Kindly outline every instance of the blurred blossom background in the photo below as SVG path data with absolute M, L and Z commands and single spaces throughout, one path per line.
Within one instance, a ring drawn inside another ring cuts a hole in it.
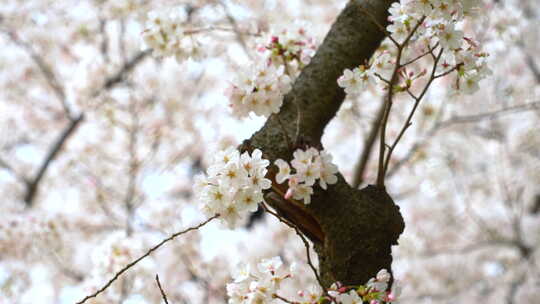
M 319 45 L 346 1 L 301 0 L 278 1 L 220 0 L 63 0 L 1 0 L 0 5 L 0 251 L 0 303 L 75 303 L 108 281 L 115 272 L 172 233 L 205 220 L 192 188 L 195 176 L 206 171 L 216 151 L 242 143 L 264 124 L 265 118 L 254 116 L 238 119 L 231 110 L 226 91 L 245 71 L 251 71 L 261 43 L 288 29 L 301 28 L 314 48 Z M 484 0 L 482 13 L 462 26 L 466 36 L 473 36 L 489 54 L 488 66 L 494 73 L 479 84 L 478 92 L 463 97 L 452 94 L 451 79 L 441 79 L 430 89 L 404 138 L 396 150 L 387 179 L 387 189 L 401 209 L 407 226 L 394 251 L 393 272 L 404 288 L 399 303 L 537 303 L 540 296 L 540 62 L 540 3 L 535 0 Z M 280 256 L 286 266 L 296 262 L 295 275 L 281 287 L 290 297 L 317 284 L 306 262 L 305 247 L 294 231 L 269 215 L 246 217 L 240 229 L 228 230 L 215 222 L 171 242 L 130 270 L 102 294 L 87 303 L 159 303 L 162 297 L 154 281 L 157 273 L 171 303 L 227 303 L 226 286 L 239 262 L 255 263 L 262 258 Z M 361 188 L 376 181 L 377 155 L 374 151 L 362 177 L 356 168 L 385 93 L 372 86 L 355 97 L 348 97 L 324 133 L 323 143 L 348 183 Z M 173 11 L 185 30 L 180 49 L 157 49 L 157 42 L 148 37 L 152 17 Z M 403 97 L 395 103 L 387 134 L 396 136 L 411 103 Z

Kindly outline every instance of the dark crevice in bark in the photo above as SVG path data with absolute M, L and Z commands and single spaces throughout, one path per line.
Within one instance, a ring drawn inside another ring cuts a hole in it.
M 359 190 L 351 188 L 340 175 L 338 183 L 330 186 L 326 192 L 316 187 L 311 205 L 306 205 L 291 202 L 287 207 L 274 202 L 268 202 L 284 216 L 295 224 L 310 237 L 314 244 L 319 257 L 321 275 L 325 284 L 340 281 L 346 284 L 363 284 L 383 268 L 390 270 L 392 260 L 391 246 L 397 244 L 397 240 L 404 228 L 404 223 L 399 210 L 385 190 L 372 186 Z M 314 57 L 295 82 L 290 93 L 285 96 L 283 106 L 279 114 L 279 120 L 273 117 L 240 148 L 247 149 L 260 148 L 271 161 L 279 158 L 290 160 L 293 152 L 288 145 L 283 134 L 283 128 L 287 131 L 289 138 L 294 138 L 297 126 L 297 103 L 301 110 L 300 134 L 311 146 L 320 147 L 323 130 L 337 112 L 345 97 L 343 90 L 337 84 L 337 79 L 346 68 L 352 68 L 368 60 L 383 40 L 384 35 L 371 18 L 375 18 L 383 26 L 387 24 L 387 10 L 394 1 L 390 0 L 358 0 L 349 2 L 337 19 Z M 365 11 L 369 12 L 371 16 L 366 15 Z M 282 127 L 278 121 L 284 122 Z

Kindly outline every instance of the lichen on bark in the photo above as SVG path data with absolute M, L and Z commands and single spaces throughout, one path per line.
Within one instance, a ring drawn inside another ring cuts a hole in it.
M 261 149 L 267 158 L 274 160 L 278 158 L 291 160 L 293 150 L 289 147 L 283 133 L 285 129 L 289 138 L 295 138 L 297 127 L 302 138 L 315 147 L 321 147 L 321 139 L 325 127 L 336 114 L 345 97 L 343 90 L 337 84 L 337 79 L 346 68 L 352 68 L 369 60 L 384 38 L 384 34 L 377 25 L 387 25 L 388 9 L 395 0 L 353 0 L 348 3 L 336 20 L 311 62 L 302 72 L 294 84 L 291 92 L 286 95 L 280 112 L 270 117 L 265 125 L 248 140 L 251 147 Z M 330 186 L 327 191 L 316 189 L 310 205 L 294 204 L 287 206 L 269 201 L 271 205 L 308 235 L 314 244 L 319 257 L 320 271 L 325 285 L 335 281 L 340 281 L 346 284 L 363 284 L 382 268 L 391 269 L 391 246 L 397 244 L 397 240 L 404 228 L 404 222 L 399 210 L 385 190 L 374 186 L 369 186 L 361 190 L 351 188 L 340 175 L 338 183 Z M 300 126 L 297 125 L 298 107 L 301 113 Z

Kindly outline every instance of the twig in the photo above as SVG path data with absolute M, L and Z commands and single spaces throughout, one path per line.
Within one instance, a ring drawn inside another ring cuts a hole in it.
M 190 29 L 182 32 L 185 35 L 193 35 L 197 34 L 210 32 L 214 31 L 233 32 L 234 34 L 235 30 L 234 29 L 223 27 L 213 26 L 209 26 L 207 27 Z M 256 37 L 260 37 L 261 35 L 257 33 L 244 32 L 240 34 L 247 35 Z
M 194 263 L 190 260 L 189 256 L 182 252 L 179 252 L 179 255 L 182 260 L 182 262 L 186 265 L 186 269 L 190 277 L 190 280 L 199 284 L 202 285 L 202 289 L 205 290 L 203 298 L 202 303 L 208 303 L 209 293 L 216 290 L 212 290 L 212 287 L 210 283 L 204 278 L 197 274 L 195 270 L 194 269 Z
M 434 51 L 432 50 L 434 50 L 438 47 L 439 43 L 437 42 L 433 47 L 429 47 L 428 45 L 428 50 L 420 55 L 410 60 L 405 63 L 401 64 L 402 67 L 406 66 L 415 62 L 427 55 L 428 55 Z
M 5 159 L 0 158 L 0 168 L 4 168 L 5 169 L 12 175 L 17 179 L 24 182 L 24 183 L 28 183 L 28 179 L 16 170 L 9 162 L 4 160 Z
M 237 23 L 235 19 L 230 12 L 228 8 L 226 3 L 222 0 L 217 1 L 221 7 L 222 6 L 223 9 L 227 18 L 227 19 L 231 25 L 236 36 L 237 41 L 242 47 L 249 58 L 252 59 L 252 56 L 246 43 L 244 39 L 243 34 L 240 30 Z
M 126 54 L 125 42 L 126 30 L 126 23 L 124 18 L 120 18 L 119 22 L 120 28 L 118 36 L 118 47 L 121 59 L 122 64 L 125 65 L 127 61 Z
M 511 282 L 509 291 L 508 292 L 506 296 L 506 304 L 514 304 L 515 302 L 516 295 L 518 291 L 520 286 L 522 286 L 526 279 L 526 278 L 525 274 L 522 274 L 516 279 Z
M 160 283 L 159 277 L 158 274 L 156 274 L 155 279 L 158 287 L 161 293 L 163 299 L 165 303 L 165 304 L 169 304 L 168 299 L 167 301 L 167 297 Z
M 100 51 L 103 57 L 105 62 L 108 63 L 110 59 L 109 58 L 109 53 L 108 55 L 109 47 L 109 41 L 108 36 L 106 30 L 107 20 L 100 17 L 99 20 L 99 28 L 101 36 L 100 49 Z
M 275 292 L 272 296 L 272 297 L 280 300 L 286 303 L 293 304 L 299 304 L 299 302 L 292 301 L 285 298 L 281 296 L 280 296 L 276 293 Z
M 437 67 L 439 61 L 442 56 L 444 49 L 441 48 L 433 63 L 433 66 L 430 77 L 428 81 L 424 87 L 420 95 L 417 98 L 408 88 L 407 91 L 410 95 L 415 101 L 413 107 L 410 112 L 400 132 L 395 140 L 388 150 L 385 161 L 383 169 L 383 181 L 387 171 L 392 153 L 407 129 L 412 125 L 412 119 L 421 101 L 427 92 L 432 83 L 435 79 L 435 75 Z
M 219 217 L 221 215 L 216 214 L 205 221 L 195 226 L 191 227 L 179 232 L 173 234 L 156 245 L 148 250 L 147 252 L 135 260 L 131 262 L 115 274 L 113 278 L 108 281 L 108 282 L 95 292 L 92 294 L 87 296 L 76 304 L 80 304 L 84 303 L 89 299 L 94 298 L 98 295 L 104 291 L 125 272 L 158 249 L 163 245 L 181 235 L 191 231 L 196 230 L 202 227 L 213 220 Z
M 424 137 L 422 141 L 416 141 L 413 145 L 408 151 L 405 157 L 396 162 L 388 172 L 386 177 L 390 177 L 394 175 L 404 164 L 408 162 L 417 151 L 427 144 L 432 137 L 441 129 L 440 125 L 441 123 L 440 118 L 442 117 L 444 110 L 444 106 L 439 112 L 437 116 L 436 121 Z
M 388 85 L 392 84 L 391 83 L 390 81 L 386 79 L 378 73 L 376 72 L 373 74 L 383 82 L 387 84 Z
M 31 45 L 19 38 L 14 32 L 7 30 L 3 30 L 14 43 L 22 48 L 27 52 L 43 74 L 48 84 L 61 102 L 65 112 L 69 119 L 70 123 L 53 144 L 35 176 L 31 179 L 19 178 L 25 181 L 27 189 L 24 199 L 27 206 L 31 206 L 37 192 L 39 184 L 53 160 L 58 156 L 68 138 L 72 135 L 78 126 L 84 118 L 84 113 L 74 116 L 67 103 L 64 89 L 60 84 L 55 74 L 52 69 L 38 53 L 33 49 Z M 105 81 L 104 85 L 93 94 L 94 98 L 103 90 L 107 90 L 112 88 L 123 80 L 126 74 L 128 73 L 152 51 L 146 50 L 139 53 L 129 60 L 114 74 Z M 2 165 L 11 172 L 15 173 L 10 166 Z
M 147 50 L 139 52 L 135 55 L 122 66 L 117 72 L 107 79 L 102 87 L 98 91 L 94 92 L 93 97 L 99 95 L 100 91 L 104 89 L 110 89 L 122 82 L 127 73 L 129 73 L 133 68 L 150 54 L 151 54 L 151 50 Z
M 532 102 L 519 105 L 508 107 L 493 111 L 473 115 L 459 116 L 455 116 L 443 121 L 437 121 L 427 133 L 424 139 L 421 141 L 416 142 L 408 152 L 407 155 L 394 164 L 387 174 L 387 177 L 393 176 L 405 163 L 409 161 L 418 150 L 429 144 L 430 140 L 436 133 L 445 128 L 458 124 L 476 123 L 486 119 L 493 119 L 505 115 L 517 113 L 534 110 L 540 110 L 540 102 Z
M 57 97 L 61 104 L 67 117 L 71 118 L 72 112 L 70 108 L 67 103 L 64 87 L 60 83 L 57 78 L 55 73 L 50 65 L 43 59 L 41 55 L 37 53 L 30 43 L 22 40 L 18 36 L 15 32 L 8 30 L 4 30 L 13 43 L 25 50 L 27 54 L 31 57 L 34 62 L 38 67 L 50 88 L 51 88 Z
M 275 217 L 281 222 L 294 229 L 295 227 L 295 225 L 293 223 L 277 214 L 278 213 L 274 212 L 268 208 L 264 202 L 260 204 L 261 205 L 265 211 L 269 213 Z M 275 199 L 275 197 L 274 197 L 270 197 L 268 198 Z
M 353 182 L 353 188 L 358 188 L 363 181 L 364 173 L 371 156 L 372 152 L 380 127 L 381 122 L 384 114 L 385 104 L 385 98 L 383 98 L 381 106 L 377 114 L 376 119 L 372 123 L 371 130 L 365 142 L 360 158 L 356 167 Z
M 300 237 L 306 248 L 306 253 L 308 264 L 313 272 L 315 276 L 317 281 L 325 294 L 325 295 L 331 299 L 333 299 L 329 294 L 322 281 L 315 266 L 313 264 L 311 258 L 310 251 L 310 247 L 308 242 L 306 238 L 296 225 L 288 220 L 282 217 L 277 213 L 272 211 L 266 206 L 264 202 L 261 205 L 265 211 L 269 213 L 288 226 L 295 230 L 296 234 Z M 271 199 L 275 200 L 281 198 L 277 196 L 267 196 Z
M 313 264 L 311 258 L 310 251 L 310 247 L 308 242 L 306 238 L 297 227 L 294 227 L 296 234 L 300 237 L 304 244 L 306 249 L 306 254 L 308 262 L 308 264 L 312 270 L 320 286 L 323 290 L 326 296 L 328 296 L 331 300 L 332 298 L 328 293 L 328 292 L 323 283 L 319 275 L 317 270 Z
M 540 83 L 540 69 L 538 65 L 536 63 L 534 57 L 530 55 L 527 51 L 523 40 L 517 40 L 517 45 L 525 58 L 525 61 L 529 68 L 534 78 L 537 83 Z
M 449 70 L 437 75 L 433 76 L 434 79 L 440 78 L 445 76 L 451 73 L 459 68 L 462 64 L 459 64 L 453 67 Z
M 451 118 L 440 123 L 440 127 L 443 128 L 455 124 L 468 123 L 472 123 L 480 121 L 485 119 L 496 118 L 508 114 L 522 112 L 532 110 L 540 110 L 540 101 L 532 102 L 514 106 L 508 107 L 493 111 L 479 114 L 472 115 L 458 116 L 451 117 Z
M 385 167 L 385 154 L 386 148 L 385 143 L 386 129 L 388 122 L 389 115 L 393 103 L 394 91 L 394 85 L 398 79 L 398 74 L 402 66 L 400 63 L 404 48 L 405 48 L 412 37 L 421 24 L 423 23 L 426 17 L 424 15 L 418 22 L 403 42 L 402 44 L 397 43 L 396 46 L 398 48 L 397 55 L 396 64 L 392 73 L 389 86 L 389 92 L 385 104 L 385 108 L 382 121 L 381 122 L 380 143 L 379 148 L 379 159 L 377 179 L 377 186 L 384 189 Z
M 37 192 L 40 182 L 45 174 L 47 170 L 52 162 L 57 156 L 64 146 L 68 138 L 72 135 L 84 118 L 84 114 L 79 114 L 79 116 L 71 120 L 67 127 L 60 135 L 49 151 L 37 173 L 27 184 L 27 188 L 24 200 L 27 206 L 31 206 Z
M 378 22 L 376 17 L 369 11 L 368 10 L 361 7 L 359 7 L 361 11 L 369 17 L 373 23 L 374 24 L 375 24 L 384 35 L 392 41 L 396 47 L 399 47 L 400 45 L 390 34 L 383 25 L 382 25 Z

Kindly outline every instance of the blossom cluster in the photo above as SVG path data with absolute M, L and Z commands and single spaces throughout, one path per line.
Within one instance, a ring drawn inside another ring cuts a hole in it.
M 142 4 L 142 2 L 138 0 L 118 0 L 114 1 L 107 1 L 105 4 L 107 14 L 112 18 L 123 18 L 136 11 Z
M 249 72 L 239 74 L 236 79 L 227 90 L 226 94 L 229 99 L 233 114 L 237 117 L 245 117 L 252 113 L 259 116 L 269 117 L 272 113 L 278 113 L 282 104 L 284 95 L 291 89 L 291 80 L 298 76 L 302 68 L 309 63 L 315 52 L 316 47 L 315 40 L 307 34 L 306 27 L 299 25 L 273 33 L 259 41 L 257 49 L 261 55 L 254 64 L 252 69 L 245 69 Z
M 337 176 L 335 175 L 338 171 L 337 166 L 332 163 L 332 156 L 325 151 L 319 151 L 312 147 L 306 150 L 299 149 L 294 152 L 291 164 L 295 171 L 293 175 L 291 168 L 287 162 L 281 159 L 275 160 L 275 165 L 280 169 L 276 177 L 276 181 L 280 184 L 288 179 L 288 189 L 285 195 L 285 199 L 293 198 L 298 200 L 302 199 L 305 204 L 310 204 L 313 191 L 313 186 L 318 179 L 320 187 L 326 190 L 328 184 L 333 184 L 337 182 Z
M 297 76 L 302 68 L 309 63 L 315 52 L 317 45 L 314 38 L 309 35 L 305 24 L 296 24 L 288 28 L 286 28 L 276 33 L 272 33 L 259 42 L 257 50 L 267 56 L 271 63 L 277 66 L 286 65 L 290 76 L 294 78 Z
M 470 38 L 466 37 L 462 30 L 465 17 L 473 14 L 478 8 L 479 1 L 475 0 L 456 1 L 452 0 L 403 0 L 398 3 L 394 3 L 389 10 L 389 20 L 391 24 L 386 28 L 391 37 L 390 38 L 404 50 L 402 55 L 401 62 L 392 62 L 389 52 L 384 50 L 382 54 L 374 56 L 373 60 L 351 70 L 347 68 L 338 80 L 338 85 L 345 89 L 346 93 L 353 95 L 360 93 L 370 84 L 377 83 L 387 87 L 390 83 L 389 74 L 394 68 L 403 69 L 409 64 L 416 61 L 415 56 L 423 57 L 431 53 L 432 57 L 436 58 L 435 50 L 439 48 L 442 53 L 437 62 L 437 71 L 442 75 L 456 71 L 457 78 L 453 83 L 453 88 L 456 93 L 472 94 L 479 89 L 478 84 L 482 79 L 489 75 L 490 71 L 486 64 L 487 54 L 480 50 L 477 43 Z M 406 82 L 405 88 L 410 87 L 413 80 L 417 79 L 426 74 L 425 71 L 420 73 L 409 72 L 399 74 Z M 422 54 L 411 50 L 429 51 Z M 395 83 L 391 85 L 399 85 Z
M 273 113 L 278 113 L 282 104 L 284 95 L 291 89 L 291 79 L 285 72 L 284 66 L 277 67 L 267 60 L 263 60 L 246 73 L 241 73 L 237 76 L 237 80 L 227 89 L 226 94 L 229 98 L 233 114 L 237 117 L 245 117 L 252 113 L 256 115 L 268 117 Z
M 343 74 L 338 80 L 338 85 L 343 88 L 347 94 L 352 95 L 356 95 L 361 93 L 368 85 L 374 81 L 373 71 L 364 65 L 360 65 L 352 70 L 348 69 L 344 70 Z
M 288 271 L 284 269 L 280 256 L 269 259 L 264 259 L 258 263 L 256 268 L 252 268 L 249 264 L 240 265 L 233 274 L 234 282 L 226 285 L 227 293 L 229 297 L 228 304 L 269 303 L 277 300 L 276 296 L 282 282 L 284 280 L 291 277 L 294 267 L 294 263 Z
M 294 274 L 295 264 L 292 264 L 288 270 L 284 269 L 282 261 L 280 257 L 274 257 L 269 259 L 262 259 L 255 268 L 248 264 L 239 265 L 233 274 L 233 282 L 228 284 L 226 288 L 229 299 L 228 304 L 275 303 L 287 302 L 300 304 L 321 303 L 330 302 L 340 304 L 360 304 L 365 303 L 376 304 L 391 303 L 396 301 L 400 293 L 400 288 L 395 280 L 393 284 L 392 290 L 387 290 L 390 282 L 391 276 L 387 270 L 383 269 L 377 273 L 376 277 L 370 279 L 365 285 L 355 286 L 344 286 L 338 282 L 334 283 L 324 295 L 319 288 L 314 288 L 308 292 L 299 290 L 298 295 L 301 300 L 297 301 L 290 300 L 284 297 L 285 293 L 281 289 L 283 281 L 289 278 L 292 278 Z
M 128 264 L 134 260 L 144 252 L 145 243 L 143 239 L 138 237 L 128 236 L 122 231 L 116 231 L 110 234 L 103 240 L 92 250 L 91 255 L 92 267 L 89 275 L 85 277 L 83 284 L 85 292 L 92 292 L 98 289 L 102 286 L 104 278 L 108 277 L 112 273 L 116 273 L 122 269 Z M 101 295 L 108 302 L 117 302 L 122 301 L 123 297 L 122 285 L 129 284 L 133 293 L 139 292 L 147 286 L 152 275 L 151 271 L 155 268 L 154 260 L 150 259 L 145 259 L 139 263 L 135 273 L 122 277 L 123 284 L 114 284 Z
M 188 58 L 199 59 L 203 53 L 198 42 L 186 29 L 185 25 L 188 20 L 188 16 L 184 7 L 177 7 L 167 10 L 161 9 L 157 10 L 153 10 L 148 13 L 145 28 L 142 33 L 142 37 L 147 46 L 153 50 L 153 54 L 158 57 L 166 57 L 171 56 L 175 57 L 178 61 L 182 61 Z
M 68 229 L 69 223 L 66 218 L 59 216 L 54 217 L 31 214 L 13 214 L 5 213 L 0 218 L 0 250 L 3 254 L 3 258 L 6 259 L 23 255 L 41 256 L 57 248 L 62 248 L 63 236 Z
M 328 292 L 330 297 L 334 298 L 335 302 L 341 304 L 359 304 L 366 303 L 375 304 L 392 303 L 396 301 L 401 293 L 401 289 L 397 281 L 393 282 L 392 290 L 387 290 L 391 278 L 391 274 L 386 269 L 382 269 L 377 273 L 376 277 L 370 279 L 365 285 L 355 286 L 342 286 L 339 282 L 332 285 Z
M 201 175 L 196 177 L 195 191 L 203 205 L 202 210 L 207 216 L 220 215 L 220 220 L 230 228 L 234 228 L 239 224 L 239 220 L 247 213 L 256 211 L 259 203 L 263 201 L 263 190 L 271 188 L 271 181 L 265 177 L 269 161 L 262 158 L 262 152 L 256 148 L 250 155 L 247 151 L 240 155 L 239 151 L 232 147 L 219 152 L 215 156 L 212 165 L 207 169 L 208 176 Z

